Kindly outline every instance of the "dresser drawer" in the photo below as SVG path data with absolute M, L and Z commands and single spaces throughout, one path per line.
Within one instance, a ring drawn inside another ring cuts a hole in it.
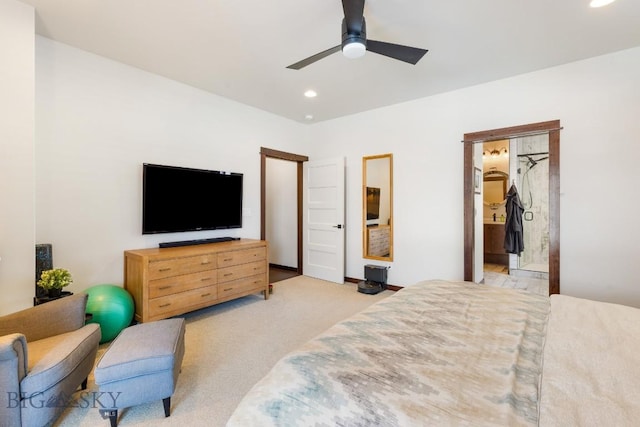
M 217 258 L 216 254 L 206 254 L 196 256 L 155 261 L 149 262 L 149 279 L 151 280 L 180 275 L 193 272 L 204 271 L 216 268 L 216 264 Z
M 149 282 L 149 298 L 155 298 L 204 287 L 214 285 L 217 283 L 217 275 L 215 269 L 202 272 L 151 280 Z
M 217 263 L 218 268 L 226 267 L 248 263 L 254 261 L 262 260 L 266 259 L 267 250 L 263 247 L 259 248 L 250 249 L 225 252 L 227 253 L 218 254 Z
M 217 270 L 217 281 L 220 283 L 236 280 L 243 277 L 246 277 L 258 274 L 265 273 L 266 269 L 266 261 L 257 261 L 249 263 L 230 267 L 222 268 Z
M 266 277 L 263 273 L 258 275 L 229 282 L 222 283 L 218 285 L 218 298 L 222 299 L 229 296 L 255 290 L 265 290 L 267 285 Z
M 184 313 L 188 307 L 197 306 L 205 306 L 217 299 L 217 286 L 213 285 L 193 290 L 151 299 L 149 301 L 149 317 L 153 318 L 174 312 Z

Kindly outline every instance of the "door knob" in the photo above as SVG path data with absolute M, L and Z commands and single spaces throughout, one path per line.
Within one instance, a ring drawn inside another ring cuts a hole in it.
M 339 224 L 334 226 L 332 227 L 334 228 L 342 229 L 342 224 Z

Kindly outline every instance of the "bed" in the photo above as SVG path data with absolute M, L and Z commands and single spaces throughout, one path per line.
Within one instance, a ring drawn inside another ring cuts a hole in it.
M 423 425 L 504 426 L 637 425 L 640 415 L 640 309 L 556 295 L 550 298 L 521 291 L 486 286 L 465 282 L 425 281 L 406 288 L 339 323 L 282 359 L 243 399 L 229 420 L 227 426 L 415 426 Z

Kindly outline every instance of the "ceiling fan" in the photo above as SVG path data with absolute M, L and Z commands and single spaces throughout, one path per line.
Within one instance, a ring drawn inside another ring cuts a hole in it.
M 336 46 L 285 67 L 291 69 L 298 70 L 341 50 L 346 57 L 351 58 L 357 58 L 363 56 L 366 50 L 372 52 L 415 65 L 427 52 L 428 50 L 413 47 L 366 39 L 366 25 L 363 13 L 365 0 L 342 0 L 344 15 L 342 22 L 342 43 Z

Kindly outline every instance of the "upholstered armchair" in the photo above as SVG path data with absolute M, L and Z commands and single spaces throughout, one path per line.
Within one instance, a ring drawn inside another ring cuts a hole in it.
M 0 317 L 0 423 L 3 427 L 24 426 L 44 426 L 56 418 L 66 407 L 68 400 L 81 384 L 85 389 L 87 377 L 94 365 L 101 334 L 99 326 L 95 323 L 85 325 L 85 310 L 88 296 L 84 294 L 76 294 Z

